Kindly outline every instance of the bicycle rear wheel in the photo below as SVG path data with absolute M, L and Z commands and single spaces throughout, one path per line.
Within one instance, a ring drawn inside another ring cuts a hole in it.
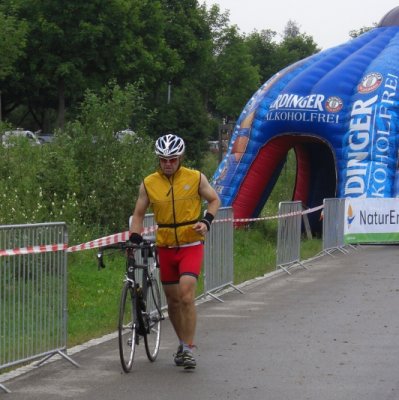
M 122 291 L 120 303 L 118 330 L 120 359 L 122 367 L 125 372 L 129 372 L 131 370 L 135 354 L 136 340 L 138 339 L 138 335 L 136 331 L 137 327 L 136 308 L 136 302 L 135 289 L 131 286 L 130 282 L 125 282 Z
M 161 322 L 163 318 L 161 310 L 161 299 L 159 287 L 157 280 L 154 278 L 150 278 L 147 294 L 147 313 L 146 318 L 148 325 L 148 329 L 147 333 L 144 337 L 145 347 L 148 359 L 151 361 L 155 361 L 159 351 L 160 346 L 161 330 Z

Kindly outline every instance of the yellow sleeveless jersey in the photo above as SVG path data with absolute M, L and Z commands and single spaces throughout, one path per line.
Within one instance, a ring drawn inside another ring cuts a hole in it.
M 200 172 L 196 170 L 192 170 L 181 166 L 171 177 L 167 177 L 160 170 L 148 176 L 144 180 L 144 184 L 154 215 L 158 228 L 156 234 L 156 244 L 163 247 L 170 246 L 178 246 L 204 240 L 204 236 L 196 232 L 192 227 L 199 219 L 201 208 L 201 198 L 199 194 L 199 188 L 201 176 Z

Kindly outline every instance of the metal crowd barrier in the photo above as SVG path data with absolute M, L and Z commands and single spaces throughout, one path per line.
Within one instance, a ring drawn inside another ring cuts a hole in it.
M 300 261 L 301 230 L 302 214 L 302 204 L 299 200 L 292 202 L 279 202 L 277 243 L 276 256 L 276 269 L 281 268 L 290 275 L 289 269 L 295 265 L 299 265 L 307 269 L 304 264 Z
M 229 286 L 242 293 L 242 291 L 233 285 L 234 277 L 233 246 L 233 233 L 234 229 L 233 216 L 233 211 L 231 207 L 219 208 L 215 223 L 213 223 L 210 231 L 207 235 L 205 243 L 204 268 L 203 272 L 204 282 L 204 295 L 209 295 L 221 302 L 224 301 L 215 295 L 215 292 Z M 222 222 L 217 222 L 219 220 Z
M 328 198 L 324 199 L 323 226 L 323 252 L 331 255 L 335 251 L 340 251 L 343 253 L 348 253 L 344 248 L 344 225 L 345 203 L 345 199 L 337 198 Z
M 345 199 L 339 198 L 329 198 L 324 200 L 323 225 L 323 244 L 322 253 L 330 255 L 336 251 L 346 254 L 349 253 L 348 248 L 355 249 L 356 247 L 351 244 L 345 244 L 344 237 L 345 209 Z
M 76 366 L 79 365 L 66 354 L 67 348 L 67 285 L 66 252 L 62 250 L 36 253 L 16 254 L 0 257 L 0 371 L 10 367 L 40 358 L 37 365 L 41 364 L 54 355 L 59 354 Z M 19 249 L 34 246 L 62 244 L 67 244 L 67 230 L 64 223 L 47 223 L 43 224 L 0 226 L 0 249 Z M 0 389 L 9 392 L 4 386 L 0 384 Z

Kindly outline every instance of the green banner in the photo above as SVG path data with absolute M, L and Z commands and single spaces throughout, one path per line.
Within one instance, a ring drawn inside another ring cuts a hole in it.
M 394 232 L 392 233 L 353 233 L 344 235 L 344 241 L 346 244 L 357 243 L 376 243 L 399 242 L 399 233 Z

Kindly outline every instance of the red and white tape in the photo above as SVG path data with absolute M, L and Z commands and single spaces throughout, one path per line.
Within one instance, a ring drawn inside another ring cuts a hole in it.
M 313 212 L 318 211 L 324 208 L 324 204 L 321 205 L 314 208 L 309 209 L 302 211 L 302 214 L 308 214 Z
M 241 223 L 252 222 L 270 220 L 284 218 L 298 215 L 302 215 L 311 213 L 320 210 L 324 208 L 324 205 L 320 205 L 320 206 L 302 211 L 291 212 L 289 213 L 278 215 L 261 217 L 253 218 L 239 218 L 231 219 L 231 218 L 215 220 L 214 223 L 217 222 L 228 222 Z
M 0 257 L 5 256 L 18 255 L 33 254 L 49 252 L 64 251 L 68 248 L 67 244 L 54 244 L 52 245 L 48 245 L 32 246 L 21 248 L 12 249 L 4 250 L 0 250 Z
M 77 245 L 67 248 L 67 252 L 73 252 L 85 250 L 92 249 L 120 242 L 128 240 L 129 236 L 129 231 L 124 231 L 126 232 L 123 232 L 108 236 L 97 239 L 81 244 Z
M 107 236 L 81 244 L 69 247 L 65 244 L 44 245 L 4 250 L 0 250 L 0 257 L 5 256 L 33 254 L 48 252 L 64 251 L 73 252 L 92 249 L 125 241 L 129 239 L 129 231 L 125 231 L 123 232 Z M 299 215 L 308 214 L 322 209 L 325 205 L 320 205 L 320 206 L 302 211 L 293 212 L 281 215 L 270 216 L 254 218 L 243 218 L 233 219 L 231 218 L 214 220 L 214 223 L 230 222 L 237 223 L 243 223 L 276 219 Z M 154 233 L 157 229 L 157 225 L 149 227 L 145 227 L 142 233 L 145 236 Z
M 73 252 L 91 249 L 96 248 L 125 241 L 129 240 L 129 231 L 125 231 L 120 233 L 119 233 L 100 238 L 89 242 L 74 246 L 68 248 L 66 252 Z M 144 228 L 142 233 L 144 236 L 149 234 L 155 232 L 158 226 L 153 226 Z

